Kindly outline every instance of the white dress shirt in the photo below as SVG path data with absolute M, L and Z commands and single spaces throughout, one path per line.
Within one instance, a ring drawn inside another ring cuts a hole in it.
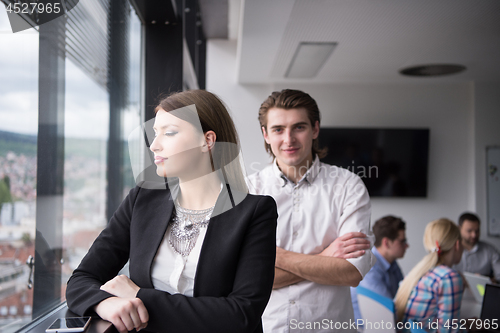
M 317 156 L 313 164 L 297 184 L 287 179 L 275 163 L 248 178 L 250 193 L 270 195 L 275 199 L 278 209 L 277 246 L 289 251 L 306 254 L 318 254 L 338 237 L 350 232 L 357 231 L 370 235 L 370 241 L 374 244 L 370 224 L 370 200 L 365 186 L 360 178 L 348 170 L 322 163 Z M 338 332 L 355 332 L 353 312 L 349 286 L 337 286 L 323 285 L 306 280 L 289 286 L 273 290 L 270 300 L 263 316 L 264 332 Z M 377 260 L 368 249 L 362 257 L 347 260 L 355 266 L 364 277 Z

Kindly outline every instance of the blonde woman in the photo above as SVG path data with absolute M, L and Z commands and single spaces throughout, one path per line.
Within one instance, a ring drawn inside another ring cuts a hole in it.
M 427 225 L 424 234 L 424 246 L 429 253 L 413 268 L 403 281 L 395 298 L 397 319 L 406 322 L 410 320 L 422 323 L 423 329 L 429 332 L 454 332 L 451 320 L 460 318 L 460 306 L 464 288 L 464 281 L 459 272 L 451 268 L 455 264 L 459 263 L 462 255 L 462 248 L 459 228 L 450 220 L 443 218 L 432 222 Z

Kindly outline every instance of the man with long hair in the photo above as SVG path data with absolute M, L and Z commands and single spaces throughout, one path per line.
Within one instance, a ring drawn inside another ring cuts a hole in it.
M 318 139 L 320 118 L 318 106 L 311 96 L 301 91 L 293 90 L 284 90 L 271 94 L 262 104 L 259 111 L 259 119 L 267 150 L 274 159 L 272 165 L 249 177 L 250 189 L 254 193 L 271 195 L 276 201 L 279 213 L 277 232 L 277 248 L 274 283 L 271 298 L 263 316 L 264 332 L 282 332 L 297 330 L 304 332 L 356 332 L 356 327 L 353 316 L 349 286 L 356 286 L 376 261 L 370 250 L 370 242 L 365 235 L 370 233 L 370 200 L 365 186 L 359 177 L 347 170 L 322 163 L 318 160 L 327 152 L 319 147 Z

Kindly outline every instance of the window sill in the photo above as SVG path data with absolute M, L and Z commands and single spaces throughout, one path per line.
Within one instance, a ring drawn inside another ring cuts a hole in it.
M 17 331 L 15 333 L 45 333 L 45 330 L 53 323 L 55 319 L 59 318 L 70 317 L 78 317 L 67 308 L 66 301 L 58 306 L 48 313 L 40 317 L 29 323 Z M 89 328 L 84 333 L 107 333 L 116 332 L 116 330 L 111 323 L 101 319 L 97 317 L 93 317 L 90 324 Z

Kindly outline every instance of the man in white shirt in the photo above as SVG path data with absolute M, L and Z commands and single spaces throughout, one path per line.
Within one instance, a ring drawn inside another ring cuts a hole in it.
M 370 200 L 366 189 L 361 179 L 350 171 L 322 163 L 318 159 L 326 154 L 318 146 L 320 113 L 316 103 L 307 93 L 295 90 L 276 91 L 264 101 L 259 110 L 259 118 L 267 150 L 275 159 L 271 165 L 249 177 L 250 192 L 272 195 L 278 205 L 277 250 L 275 276 L 273 292 L 263 317 L 264 332 L 356 332 L 357 327 L 353 315 L 349 286 L 357 286 L 364 276 L 374 264 L 376 259 L 370 250 L 370 242 L 365 238 L 365 234 L 370 234 Z

